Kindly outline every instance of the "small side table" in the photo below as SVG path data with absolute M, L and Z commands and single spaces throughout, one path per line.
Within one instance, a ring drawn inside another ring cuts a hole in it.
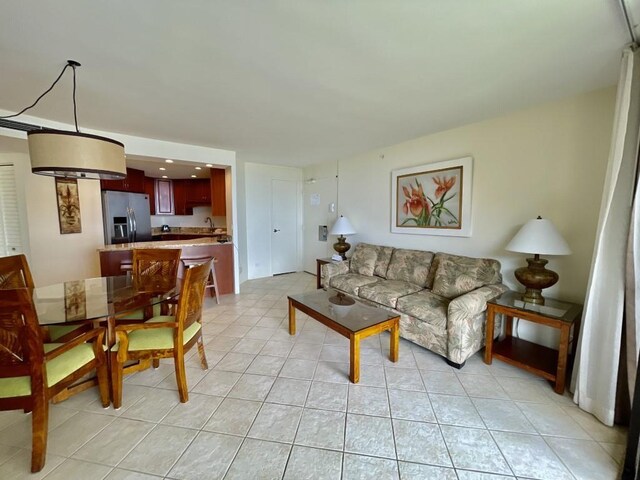
M 321 279 L 321 269 L 322 265 L 329 263 L 331 263 L 331 258 L 318 258 L 316 259 L 317 267 L 317 289 L 321 289 L 322 288 Z
M 545 298 L 545 305 L 526 303 L 522 300 L 522 292 L 508 291 L 498 298 L 487 302 L 485 364 L 491 364 L 494 357 L 554 382 L 554 391 L 559 394 L 564 394 L 568 361 L 568 354 L 571 328 L 575 329 L 571 344 L 573 353 L 575 350 L 582 309 L 581 305 Z M 559 329 L 560 333 L 559 345 L 557 350 L 533 343 L 513 336 L 513 317 Z M 494 342 L 493 335 L 496 314 L 504 314 L 506 321 L 506 336 L 502 339 Z

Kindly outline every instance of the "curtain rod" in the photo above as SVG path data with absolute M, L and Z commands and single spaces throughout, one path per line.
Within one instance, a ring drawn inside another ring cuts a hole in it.
M 637 47 L 639 42 L 635 32 L 634 27 L 632 24 L 631 18 L 627 9 L 626 5 L 625 0 L 619 0 L 627 27 L 634 46 Z

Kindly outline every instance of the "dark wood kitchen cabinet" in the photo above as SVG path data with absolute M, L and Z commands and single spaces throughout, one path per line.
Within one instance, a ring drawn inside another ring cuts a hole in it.
M 144 193 L 149 196 L 150 212 L 151 215 L 155 215 L 156 209 L 155 183 L 155 180 L 156 179 L 144 176 Z
M 226 188 L 225 171 L 224 169 L 212 168 L 210 173 L 211 177 L 210 187 L 211 189 L 211 204 L 212 216 L 226 216 Z
M 175 215 L 193 215 L 193 208 L 188 208 L 187 201 L 187 194 L 189 186 L 189 180 L 173 180 L 174 212 Z
M 198 179 L 194 180 L 183 180 L 188 184 L 187 193 L 187 202 L 190 206 L 207 205 L 211 205 L 211 188 L 209 179 Z
M 144 171 L 131 168 L 126 169 L 127 174 L 125 178 L 121 180 L 101 180 L 101 190 L 111 190 L 135 193 L 145 193 L 145 176 Z

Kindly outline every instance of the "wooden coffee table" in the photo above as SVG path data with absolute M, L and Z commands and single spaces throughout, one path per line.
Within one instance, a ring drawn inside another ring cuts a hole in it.
M 289 333 L 294 336 L 296 332 L 296 323 L 295 310 L 297 309 L 323 324 L 338 333 L 349 339 L 350 343 L 350 373 L 349 378 L 352 383 L 358 383 L 360 374 L 360 340 L 378 334 L 384 331 L 390 331 L 390 360 L 396 363 L 398 359 L 399 337 L 399 316 L 380 308 L 369 306 L 335 291 L 316 290 L 316 291 L 289 296 Z

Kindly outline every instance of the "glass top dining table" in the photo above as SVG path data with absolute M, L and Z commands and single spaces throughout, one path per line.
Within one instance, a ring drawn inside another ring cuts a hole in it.
M 180 281 L 145 283 L 137 282 L 131 275 L 101 277 L 55 284 L 34 289 L 33 298 L 40 325 L 47 325 L 71 323 L 78 324 L 101 319 L 114 319 L 118 315 L 158 304 L 176 297 L 180 291 Z

